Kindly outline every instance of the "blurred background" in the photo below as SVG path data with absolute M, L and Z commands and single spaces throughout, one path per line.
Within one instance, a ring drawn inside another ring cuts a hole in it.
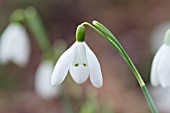
M 91 23 L 93 19 L 100 22 L 110 29 L 112 33 L 116 36 L 127 52 L 136 66 L 142 77 L 148 86 L 160 113 L 170 113 L 170 100 L 168 104 L 162 105 L 164 101 L 170 99 L 170 97 L 164 98 L 166 96 L 160 96 L 164 93 L 170 94 L 170 92 L 161 92 L 157 89 L 150 86 L 150 70 L 152 59 L 154 55 L 162 43 L 163 41 L 164 32 L 170 27 L 170 16 L 169 12 L 170 8 L 170 1 L 148 0 L 86 0 L 82 1 L 78 0 L 52 0 L 48 1 L 38 0 L 0 0 L 0 33 L 1 35 L 9 23 L 9 18 L 12 12 L 16 9 L 31 6 L 35 7 L 38 11 L 46 28 L 51 45 L 53 45 L 56 40 L 60 39 L 64 40 L 67 45 L 67 48 L 72 45 L 75 40 L 75 31 L 77 26 L 83 22 L 86 21 Z M 72 108 L 74 113 L 151 113 L 147 103 L 135 77 L 129 67 L 120 55 L 109 44 L 90 28 L 87 28 L 86 41 L 98 58 L 101 64 L 104 82 L 103 88 L 98 89 L 94 88 L 89 80 L 81 85 L 75 84 L 71 77 L 68 76 L 62 85 Z M 5 65 L 0 64 L 0 113 L 67 113 L 67 107 L 64 106 L 63 102 L 62 95 L 58 96 L 54 99 L 46 100 L 36 94 L 34 82 L 36 70 L 42 59 L 42 52 L 29 29 L 27 29 L 31 43 L 31 56 L 28 65 L 23 68 L 19 67 L 12 62 Z

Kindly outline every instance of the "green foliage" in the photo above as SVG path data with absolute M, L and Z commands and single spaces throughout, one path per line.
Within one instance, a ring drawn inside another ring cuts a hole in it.
M 52 52 L 51 50 L 52 50 L 49 42 L 48 37 L 46 33 L 42 22 L 39 15 L 38 14 L 35 8 L 31 7 L 28 7 L 25 11 L 24 13 L 27 24 L 29 28 L 35 37 L 35 38 L 37 41 L 37 42 L 42 50 L 45 54 L 46 57 L 51 57 L 52 55 L 53 57 Z

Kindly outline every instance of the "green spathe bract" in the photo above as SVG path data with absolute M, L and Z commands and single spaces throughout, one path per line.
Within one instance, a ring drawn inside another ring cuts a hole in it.
M 79 25 L 76 30 L 76 41 L 80 42 L 84 42 L 85 38 L 85 33 L 86 31 L 84 26 L 83 25 Z

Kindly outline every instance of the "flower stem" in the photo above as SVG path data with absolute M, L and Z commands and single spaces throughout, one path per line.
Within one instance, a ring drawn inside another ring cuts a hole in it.
M 93 29 L 94 30 L 100 35 L 114 47 L 120 54 L 125 60 L 128 64 L 133 72 L 142 90 L 144 94 L 150 108 L 152 112 L 153 113 L 158 113 L 158 112 L 151 97 L 145 84 L 138 71 L 134 65 L 132 61 L 124 49 L 119 42 L 107 28 L 98 22 L 96 21 L 92 23 L 94 24 L 94 26 L 89 23 L 85 22 L 82 23 L 82 25 L 86 25 Z
M 25 13 L 25 19 L 28 26 L 28 27 L 31 31 L 35 37 L 36 40 L 40 47 L 42 51 L 45 55 L 46 57 L 53 56 L 51 55 L 52 53 L 50 43 L 48 39 L 48 37 L 46 33 L 46 31 L 43 24 L 41 19 L 38 13 L 34 7 L 30 7 L 26 8 L 24 15 Z
M 115 44 L 115 43 L 108 39 L 108 37 L 101 32 L 92 25 L 90 23 L 84 22 L 80 25 L 86 25 L 90 27 L 94 30 L 106 40 L 115 48 L 117 49 L 120 54 L 121 54 L 120 50 Z
M 74 113 L 70 102 L 67 94 L 64 89 L 65 88 L 62 88 L 62 92 L 63 94 L 61 98 L 65 109 L 64 109 L 66 113 Z
M 48 37 L 46 33 L 42 22 L 40 17 L 37 12 L 35 8 L 31 7 L 28 7 L 25 11 L 25 18 L 29 28 L 31 31 L 35 36 L 36 40 L 38 43 L 42 51 L 44 56 L 46 56 L 44 57 L 49 59 L 47 60 L 55 61 L 54 58 L 55 60 L 52 47 L 49 42 Z M 61 86 L 62 93 L 61 100 L 63 102 L 64 108 L 66 113 L 74 113 L 72 107 L 70 103 L 70 101 L 65 91 L 64 92 L 64 88 Z
M 145 85 L 141 87 L 147 101 L 152 112 L 153 113 L 158 113 L 158 112 L 155 105 L 154 104 L 154 103 L 150 95 L 146 86 L 147 85 Z

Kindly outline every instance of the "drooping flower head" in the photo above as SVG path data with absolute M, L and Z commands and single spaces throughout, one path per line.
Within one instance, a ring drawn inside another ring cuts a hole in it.
M 4 64 L 10 62 L 8 61 L 12 61 L 18 65 L 22 67 L 26 65 L 29 59 L 30 53 L 30 43 L 28 37 L 28 36 L 25 29 L 21 24 L 17 23 L 11 23 L 2 34 L 0 41 L 0 62 Z
M 153 86 L 162 85 L 160 86 L 166 87 L 170 86 L 170 81 L 169 83 L 170 79 L 170 29 L 166 32 L 164 40 L 164 44 L 162 45 L 156 54 L 153 61 L 151 71 L 151 82 Z
M 35 77 L 35 90 L 37 94 L 41 97 L 46 100 L 50 100 L 56 98 L 61 92 L 60 87 L 52 87 L 50 83 L 51 75 L 54 67 L 52 63 L 53 62 L 51 62 L 47 60 L 46 60 L 41 63 L 40 64 L 36 72 Z
M 73 79 L 76 83 L 81 84 L 85 82 L 88 78 L 90 74 L 90 79 L 93 85 L 98 88 L 102 87 L 103 83 L 101 70 L 99 62 L 96 56 L 95 55 L 85 42 L 84 40 L 85 34 L 85 27 L 81 25 L 79 25 L 77 29 L 76 36 L 76 41 L 68 50 L 63 53 L 57 62 L 53 71 L 53 72 L 51 80 L 51 84 L 54 85 L 52 86 L 61 84 L 64 80 L 69 70 Z

